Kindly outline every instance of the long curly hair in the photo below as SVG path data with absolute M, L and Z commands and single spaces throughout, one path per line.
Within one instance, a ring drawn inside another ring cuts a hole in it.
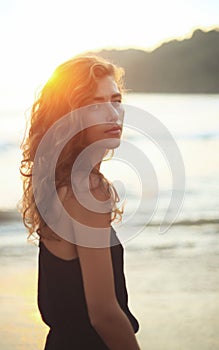
M 80 55 L 71 59 L 57 67 L 51 77 L 39 93 L 30 111 L 30 115 L 26 127 L 25 135 L 20 147 L 22 151 L 22 157 L 20 169 L 23 185 L 23 194 L 21 199 L 18 203 L 18 211 L 22 213 L 23 222 L 28 231 L 28 237 L 37 234 L 38 237 L 43 235 L 41 228 L 46 225 L 37 207 L 33 191 L 32 175 L 35 155 L 38 147 L 44 135 L 55 122 L 68 113 L 88 104 L 97 87 L 98 79 L 107 76 L 112 76 L 121 92 L 123 91 L 123 77 L 124 73 L 123 69 L 97 56 Z M 56 165 L 56 190 L 65 185 L 70 185 L 70 180 L 69 171 L 73 165 L 72 150 L 75 146 L 75 137 L 64 146 Z M 111 218 L 111 222 L 116 219 L 121 219 L 123 209 L 119 209 L 116 204 L 119 199 L 116 191 L 112 184 L 98 170 L 98 175 L 103 188 L 107 189 L 114 201 Z M 77 144 L 83 144 L 83 131 L 78 137 Z M 46 196 L 46 193 L 42 193 L 41 196 Z

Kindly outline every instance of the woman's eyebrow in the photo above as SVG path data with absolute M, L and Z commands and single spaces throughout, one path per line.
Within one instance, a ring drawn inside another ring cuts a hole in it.
M 111 98 L 118 98 L 122 99 L 122 97 L 121 93 L 116 93 L 112 95 Z
M 103 102 L 105 101 L 105 97 L 103 96 L 95 96 L 93 99 L 94 101 L 99 102 Z M 111 95 L 111 99 L 120 98 L 121 100 L 122 96 L 121 93 L 115 93 Z

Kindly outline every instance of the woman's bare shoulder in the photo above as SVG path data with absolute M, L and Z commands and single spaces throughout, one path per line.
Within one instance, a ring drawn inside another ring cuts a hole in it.
M 110 227 L 111 223 L 111 204 L 109 196 L 103 189 L 99 186 L 85 192 L 79 190 L 81 189 L 68 188 L 68 191 L 64 190 L 62 194 L 65 198 L 62 203 L 65 209 L 71 217 L 82 224 L 87 225 L 93 227 Z
M 49 251 L 54 255 L 62 259 L 67 260 L 71 260 L 78 257 L 77 249 L 75 244 L 64 239 L 63 239 L 61 234 L 59 235 L 55 232 L 47 225 L 46 225 L 41 229 L 42 233 L 40 239 Z M 62 203 L 63 206 L 65 204 L 64 203 L 67 199 L 69 195 L 69 190 L 67 186 L 62 186 L 57 189 L 57 193 L 59 198 Z
M 77 249 L 75 244 L 67 241 L 53 231 L 47 226 L 48 227 L 44 227 L 44 234 L 46 231 L 46 236 L 41 236 L 40 239 L 47 249 L 54 255 L 64 260 L 71 260 L 77 258 L 78 258 L 78 254 Z

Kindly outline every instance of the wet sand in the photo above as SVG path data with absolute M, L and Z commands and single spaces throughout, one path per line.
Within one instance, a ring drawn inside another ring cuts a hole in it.
M 211 350 L 219 349 L 219 255 L 173 256 L 169 250 L 164 253 L 157 252 L 157 257 L 153 254 L 149 254 L 143 253 L 139 255 L 137 260 L 133 257 L 127 257 L 126 272 L 130 294 L 130 303 L 141 324 L 137 337 L 142 349 L 159 350 Z
M 219 346 L 219 253 L 194 253 L 192 249 L 179 251 L 168 249 L 159 249 L 152 251 L 140 250 L 136 252 L 130 248 L 133 246 L 129 244 L 125 250 L 125 267 L 127 286 L 129 293 L 129 304 L 130 308 L 140 322 L 140 330 L 136 335 L 142 350 L 211 350 L 216 350 Z M 41 321 L 37 307 L 36 293 L 37 287 L 37 248 L 29 245 L 26 249 L 26 256 L 17 254 L 11 256 L 6 254 L 0 257 L 0 277 L 1 281 L 0 290 L 0 349 L 9 350 L 43 349 L 47 328 Z

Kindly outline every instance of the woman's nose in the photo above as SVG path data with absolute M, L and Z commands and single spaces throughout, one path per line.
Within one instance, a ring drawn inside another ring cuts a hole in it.
M 114 106 L 112 102 L 108 102 L 107 105 L 108 109 L 107 107 L 108 113 L 108 118 L 110 122 L 117 122 L 119 120 L 120 114 L 119 109 Z

